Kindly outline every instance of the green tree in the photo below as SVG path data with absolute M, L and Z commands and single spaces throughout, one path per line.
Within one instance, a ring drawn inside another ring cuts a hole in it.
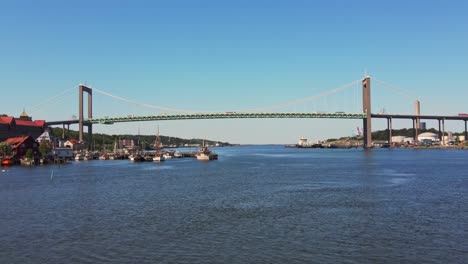
M 1 157 L 8 156 L 12 154 L 12 150 L 10 145 L 6 143 L 0 143 L 0 155 Z
M 32 149 L 28 149 L 25 155 L 25 158 L 29 160 L 32 160 L 34 155 L 33 156 L 33 151 Z
M 43 158 L 47 157 L 46 156 L 51 150 L 50 144 L 47 142 L 42 142 L 39 146 L 39 148 L 38 149 L 41 154 L 41 157 Z

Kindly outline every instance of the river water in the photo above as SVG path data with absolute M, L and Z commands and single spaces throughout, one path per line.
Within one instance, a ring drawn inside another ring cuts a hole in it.
M 369 151 L 358 149 L 293 149 L 280 146 L 249 146 L 214 149 L 219 155 L 219 161 L 203 162 L 189 158 L 168 160 L 163 163 L 132 163 L 126 160 L 104 161 L 74 161 L 62 166 L 15 167 L 3 168 L 0 174 L 0 263 L 468 263 L 468 151 L 455 150 L 376 149 Z

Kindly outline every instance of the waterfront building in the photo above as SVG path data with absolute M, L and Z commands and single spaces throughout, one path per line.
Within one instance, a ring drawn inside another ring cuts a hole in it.
M 434 133 L 429 132 L 425 132 L 418 135 L 418 141 L 421 142 L 424 140 L 429 140 L 433 142 L 439 141 L 438 135 Z
M 0 141 L 3 141 L 9 138 L 19 137 L 26 136 L 30 136 L 35 139 L 41 135 L 45 130 L 45 120 L 37 120 L 33 121 L 32 117 L 28 116 L 24 110 L 18 119 L 11 116 L 0 116 Z
M 17 160 L 18 160 L 24 156 L 29 149 L 31 149 L 32 150 L 34 155 L 38 155 L 38 148 L 39 144 L 30 136 L 21 136 L 23 137 L 18 137 L 10 138 L 4 141 L 3 143 L 9 144 L 12 150 L 12 157 Z
M 48 130 L 45 131 L 45 132 L 41 134 L 37 139 L 36 137 L 36 141 L 39 143 L 52 143 L 53 139 L 52 141 L 52 136 L 50 134 Z
M 74 139 L 70 139 L 64 143 L 64 147 L 67 148 L 71 149 L 75 151 L 82 150 L 84 146 L 83 145 L 83 144 L 78 141 Z
M 401 144 L 405 143 L 405 138 L 407 137 L 403 136 L 392 136 L 392 142 L 397 144 Z

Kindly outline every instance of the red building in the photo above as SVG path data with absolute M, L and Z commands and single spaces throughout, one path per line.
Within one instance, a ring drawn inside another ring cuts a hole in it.
M 39 144 L 30 136 L 24 136 L 20 137 L 10 138 L 3 142 L 10 145 L 12 150 L 12 156 L 14 160 L 18 160 L 24 156 L 30 148 L 33 152 L 34 156 L 38 156 L 38 150 Z
M 32 121 L 32 117 L 29 117 L 24 111 L 19 118 L 17 118 L 10 116 L 0 116 L 0 142 L 12 137 L 31 136 L 34 140 L 38 137 L 44 132 L 45 128 L 45 120 L 38 120 Z

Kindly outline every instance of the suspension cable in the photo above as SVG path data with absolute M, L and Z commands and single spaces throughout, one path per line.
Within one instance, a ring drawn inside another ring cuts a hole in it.
M 72 90 L 77 88 L 77 86 L 73 86 L 75 87 L 72 87 L 63 91 L 60 93 L 46 100 L 45 100 L 38 104 L 34 106 L 33 105 L 33 109 L 38 109 L 42 106 L 46 104 L 48 105 L 57 98 L 64 95 L 64 94 L 68 93 Z
M 194 112 L 194 111 L 179 109 L 164 107 L 156 106 L 143 103 L 141 103 L 131 100 L 120 97 L 103 91 L 96 88 L 92 88 L 93 90 L 104 95 L 123 101 L 139 106 L 156 109 L 165 111 L 178 112 L 186 112 L 184 113 Z
M 286 107 L 292 105 L 309 101 L 312 101 L 328 95 L 333 94 L 337 92 L 348 88 L 351 87 L 359 82 L 361 82 L 361 80 L 355 80 L 355 81 L 337 88 L 327 91 L 315 96 L 300 99 L 280 104 L 271 106 L 243 110 L 239 110 L 239 112 L 255 112 L 262 111 L 273 110 Z
M 380 80 L 374 78 L 373 80 L 378 82 L 383 85 L 382 86 L 383 88 L 391 91 L 395 93 L 403 96 L 411 100 L 415 99 L 413 98 L 415 97 L 411 97 L 408 92 L 396 86 Z M 416 98 L 417 100 L 417 97 Z

